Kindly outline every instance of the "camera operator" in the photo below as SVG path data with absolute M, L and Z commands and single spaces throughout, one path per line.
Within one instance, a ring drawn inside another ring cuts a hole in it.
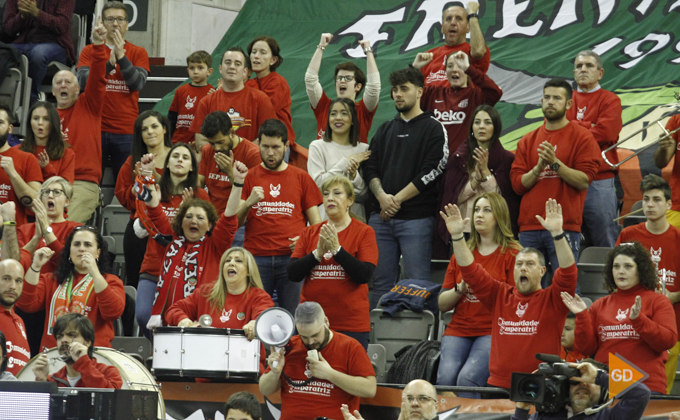
M 517 402 L 515 413 L 510 420 L 524 420 L 529 418 L 533 420 L 569 419 L 573 420 L 582 419 L 595 419 L 599 420 L 612 419 L 621 419 L 634 420 L 642 417 L 650 397 L 650 390 L 643 383 L 637 383 L 621 396 L 621 400 L 615 407 L 605 407 L 597 406 L 603 391 L 607 392 L 609 376 L 606 371 L 597 369 L 593 363 L 583 362 L 579 364 L 570 363 L 570 366 L 575 367 L 580 371 L 580 376 L 574 376 L 569 379 L 576 384 L 570 385 L 570 403 L 562 410 L 556 413 L 546 413 L 538 412 L 529 417 L 529 410 L 532 404 L 530 403 Z

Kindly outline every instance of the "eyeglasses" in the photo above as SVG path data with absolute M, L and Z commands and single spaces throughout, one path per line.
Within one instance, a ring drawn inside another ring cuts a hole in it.
M 60 197 L 65 192 L 63 190 L 59 190 L 53 189 L 55 190 L 49 189 L 41 191 L 43 192 L 40 194 L 44 196 L 49 196 L 51 193 L 56 199 L 56 197 Z
M 127 18 L 121 17 L 116 18 L 112 17 L 106 17 L 108 18 L 104 18 L 103 21 L 108 24 L 112 24 L 115 22 L 117 22 L 122 25 L 123 24 L 127 22 Z
M 425 404 L 431 401 L 437 401 L 433 398 L 425 395 L 411 396 L 413 395 L 408 395 L 404 396 L 409 403 L 413 403 L 414 400 L 417 400 L 419 404 Z
M 337 82 L 342 82 L 344 81 L 349 82 L 353 81 L 355 77 L 350 75 L 346 75 L 348 76 L 337 76 L 336 79 Z

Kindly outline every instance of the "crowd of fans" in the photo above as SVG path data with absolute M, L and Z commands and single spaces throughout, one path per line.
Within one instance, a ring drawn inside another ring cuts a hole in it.
M 282 50 L 274 38 L 262 36 L 250 41 L 246 51 L 234 45 L 220 57 L 218 87 L 206 82 L 213 70 L 211 55 L 201 50 L 186 57 L 190 83 L 178 88 L 167 116 L 155 111 L 138 112 L 138 94 L 150 72 L 147 52 L 125 40 L 128 22 L 123 2 L 106 2 L 93 28 L 92 43 L 80 52 L 75 72 L 59 71 L 51 82 L 56 104 L 34 100 L 29 113 L 29 131 L 20 146 L 10 147 L 6 140 L 12 128 L 12 110 L 0 104 L 0 214 L 4 221 L 0 286 L 0 329 L 7 338 L 6 372 L 17 374 L 30 358 L 27 336 L 42 332 L 40 350 L 57 346 L 68 328 L 80 330 L 84 345 L 72 349 L 78 361 L 92 345 L 110 347 L 114 322 L 123 312 L 125 300 L 122 280 L 110 272 L 109 252 L 98 229 L 85 225 L 98 205 L 102 167 L 111 164 L 117 177 L 116 198 L 131 213 L 124 240 L 127 284 L 137 287 L 136 318 L 147 337 L 158 326 L 194 326 L 202 313 L 212 314 L 213 326 L 242 329 L 251 340 L 257 315 L 276 304 L 295 314 L 307 302 L 298 324 L 302 344 L 322 351 L 334 338 L 333 355 L 351 339 L 367 348 L 370 330 L 369 313 L 403 273 L 409 279 L 429 280 L 432 258 L 452 258 L 438 303 L 441 312 L 456 310 L 443 336 L 438 385 L 510 387 L 510 372 L 535 370 L 534 352 L 561 354 L 576 361 L 589 356 L 605 364 L 613 348 L 650 374 L 645 383 L 654 393 L 667 393 L 673 383 L 679 351 L 680 289 L 677 247 L 680 231 L 680 165 L 674 165 L 670 186 L 662 178 L 650 174 L 641 185 L 646 223 L 619 232 L 613 170 L 603 162 L 601 151 L 615 143 L 622 126 L 620 98 L 599 86 L 604 74 L 602 59 L 589 49 L 575 54 L 575 87 L 561 78 L 547 81 L 542 96 L 543 125 L 521 138 L 514 155 L 500 144 L 501 118 L 495 106 L 503 92 L 486 73 L 491 57 L 480 28 L 476 2 L 445 8 L 441 25 L 446 45 L 416 55 L 411 65 L 388 75 L 396 117 L 380 123 L 370 143 L 368 137 L 381 94 L 381 79 L 369 40 L 359 41 L 366 56 L 366 73 L 352 61 L 335 67 L 335 99 L 330 99 L 319 84 L 320 61 L 333 35 L 323 33 L 303 79 L 319 133 L 307 152 L 294 142 L 289 83 L 275 70 L 284 63 Z M 52 60 L 75 64 L 75 52 L 64 32 L 75 1 L 7 0 L 4 25 L 8 32 L 18 34 L 17 45 L 29 58 L 34 83 L 44 77 L 44 64 Z M 612 294 L 588 307 L 578 296 L 576 262 L 584 227 L 595 245 L 616 248 L 606 262 L 606 287 Z M 375 384 L 362 359 L 359 379 L 342 388 L 345 395 L 370 396 Z M 267 372 L 260 385 L 265 394 L 286 387 L 283 363 Z M 675 154 L 678 134 L 661 142 L 654 159 L 664 168 Z M 85 327 L 59 323 L 62 315 L 79 312 L 92 322 L 93 334 Z M 328 382 L 337 379 L 323 363 L 310 368 Z M 46 313 L 24 324 L 14 309 Z M 669 120 L 669 129 L 680 125 L 678 117 Z M 292 376 L 305 368 L 297 362 Z M 338 411 L 342 397 L 331 401 Z

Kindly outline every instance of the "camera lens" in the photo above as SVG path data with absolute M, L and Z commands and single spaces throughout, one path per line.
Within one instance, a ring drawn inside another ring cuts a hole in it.
M 526 399 L 536 400 L 539 395 L 541 387 L 537 379 L 532 377 L 528 377 L 523 379 L 518 385 L 517 389 L 520 396 Z

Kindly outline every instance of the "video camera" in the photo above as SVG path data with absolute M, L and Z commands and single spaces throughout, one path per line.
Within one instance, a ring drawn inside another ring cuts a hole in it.
M 545 363 L 540 363 L 536 374 L 512 373 L 510 401 L 533 403 L 539 412 L 554 413 L 561 411 L 570 400 L 570 378 L 580 376 L 580 371 L 563 362 L 558 356 L 538 353 L 535 358 Z

